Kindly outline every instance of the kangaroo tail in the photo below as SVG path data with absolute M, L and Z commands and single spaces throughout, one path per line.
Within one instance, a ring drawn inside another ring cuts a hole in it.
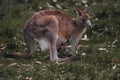
M 16 52 L 12 53 L 2 53 L 1 56 L 8 58 L 12 58 L 23 59 L 21 58 L 25 59 L 28 59 L 32 57 L 32 55 L 28 54 L 23 54 L 19 52 Z

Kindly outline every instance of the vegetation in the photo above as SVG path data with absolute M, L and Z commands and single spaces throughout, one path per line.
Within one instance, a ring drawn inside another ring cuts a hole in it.
M 82 46 L 78 48 L 77 53 L 77 60 L 73 62 L 61 63 L 52 63 L 50 62 L 48 57 L 45 57 L 49 54 L 46 50 L 46 52 L 41 52 L 37 44 L 36 45 L 37 50 L 31 59 L 15 59 L 7 58 L 3 57 L 3 54 L 7 54 L 17 52 L 23 52 L 23 54 L 26 50 L 26 46 L 24 42 L 23 35 L 23 30 L 25 22 L 31 17 L 33 13 L 39 10 L 48 9 L 55 9 L 64 11 L 67 14 L 72 17 L 76 17 L 74 11 L 72 7 L 75 6 L 79 7 L 83 10 L 84 4 L 85 3 L 79 2 L 83 0 L 0 0 L 0 80 L 119 80 L 120 78 L 120 25 L 120 0 L 87 0 L 88 2 L 91 6 L 91 14 L 93 18 L 92 20 L 93 26 L 92 30 L 88 29 L 86 33 L 88 35 L 89 41 L 79 41 Z

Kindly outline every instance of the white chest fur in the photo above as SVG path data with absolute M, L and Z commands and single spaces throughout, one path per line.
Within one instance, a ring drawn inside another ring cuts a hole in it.
M 39 39 L 41 40 L 37 39 L 36 41 L 38 41 L 40 47 L 42 51 L 43 51 L 49 48 L 49 44 L 51 44 L 45 39 Z
M 81 33 L 80 35 L 80 39 L 85 32 L 87 28 L 86 26 Z

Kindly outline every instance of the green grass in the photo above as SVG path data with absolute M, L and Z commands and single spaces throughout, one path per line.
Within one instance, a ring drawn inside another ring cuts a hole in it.
M 55 9 L 59 10 L 58 6 L 60 5 L 63 9 L 61 10 L 63 11 L 72 17 L 76 16 L 72 7 L 75 6 L 79 6 L 77 7 L 81 8 L 85 5 L 79 4 L 79 0 L 56 0 L 58 2 L 54 3 L 53 2 L 54 0 L 4 0 L 0 0 L 0 80 L 120 80 L 120 35 L 120 20 L 119 16 L 120 12 L 120 4 L 119 6 L 120 0 L 115 1 L 111 0 L 108 0 L 104 5 L 104 2 L 102 1 L 93 0 L 89 0 L 91 5 L 91 16 L 93 17 L 92 21 L 93 25 L 93 30 L 87 30 L 86 34 L 87 34 L 90 39 L 90 41 L 81 41 L 80 44 L 88 47 L 84 47 L 78 48 L 77 53 L 77 57 L 76 61 L 63 63 L 56 64 L 49 61 L 49 58 L 44 58 L 49 55 L 49 51 L 43 52 L 39 50 L 36 51 L 31 59 L 12 59 L 3 57 L 2 54 L 7 53 L 20 52 L 25 53 L 26 51 L 26 46 L 24 45 L 23 34 L 23 27 L 25 23 L 32 15 L 35 11 L 39 10 L 39 8 L 44 9 L 50 9 L 48 5 L 47 6 L 47 1 L 51 6 L 52 4 Z M 99 48 L 103 48 L 107 50 L 99 50 Z M 1 49 L 5 46 L 7 46 L 5 49 Z M 81 55 L 82 53 L 86 53 L 86 55 Z M 37 44 L 37 49 L 39 49 Z
M 53 63 L 49 61 L 49 58 L 45 59 L 44 57 L 48 55 L 49 54 L 48 52 L 44 52 L 36 51 L 34 55 L 31 59 L 11 59 L 0 56 L 0 80 L 119 80 L 120 78 L 120 55 L 118 51 L 117 53 L 117 50 L 111 47 L 107 48 L 106 47 L 107 51 L 102 51 L 98 50 L 100 44 L 95 44 L 97 46 L 94 46 L 93 42 L 91 46 L 91 43 L 87 42 L 88 43 L 88 47 L 86 48 L 82 47 L 81 49 L 78 49 L 78 52 L 76 61 L 71 62 L 59 63 Z M 81 55 L 84 51 L 86 54 L 85 56 Z M 85 41 L 84 43 L 86 44 Z M 103 48 L 103 45 L 100 46 L 102 46 Z M 82 42 L 81 44 L 83 44 Z

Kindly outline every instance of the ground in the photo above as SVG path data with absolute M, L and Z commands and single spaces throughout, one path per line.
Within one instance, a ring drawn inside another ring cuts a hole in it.
M 120 54 L 117 52 L 113 52 L 116 51 L 113 47 L 105 47 L 105 45 L 95 44 L 89 42 L 91 41 L 84 42 L 86 41 L 84 41 L 80 43 L 81 45 L 82 46 L 78 47 L 77 54 L 77 58 L 75 61 L 71 62 L 54 63 L 49 61 L 49 54 L 46 50 L 46 52 L 42 52 L 39 50 L 35 52 L 34 56 L 30 59 L 15 59 L 7 58 L 0 56 L 0 80 L 119 80 L 120 78 Z

